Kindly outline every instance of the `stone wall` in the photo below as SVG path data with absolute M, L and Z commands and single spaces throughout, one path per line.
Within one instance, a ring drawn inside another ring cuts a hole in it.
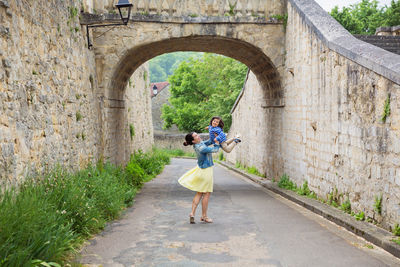
M 253 75 L 249 75 L 241 101 L 234 110 L 232 131 L 243 129 L 251 129 L 242 134 L 244 141 L 227 159 L 233 163 L 238 161 L 264 169 L 269 178 L 276 178 L 285 173 L 299 185 L 308 180 L 309 188 L 323 198 L 337 189 L 341 200 L 349 199 L 355 212 L 364 211 L 366 216 L 377 219 L 387 228 L 400 221 L 400 108 L 399 94 L 400 84 L 399 56 L 356 40 L 323 11 L 311 1 L 305 2 L 292 0 L 288 5 L 288 22 L 286 30 L 286 52 L 285 71 L 281 74 L 284 90 L 284 108 L 267 108 L 261 117 L 258 112 L 262 112 L 262 104 L 256 95 L 264 95 Z M 378 215 L 373 208 L 375 196 L 383 195 L 382 216 Z M 385 102 L 390 99 L 390 115 L 383 121 Z M 256 140 L 260 140 L 265 149 L 257 148 Z M 259 125 L 265 125 L 265 129 L 256 133 Z M 260 151 L 253 154 L 253 150 Z
M 154 136 L 154 142 L 156 147 L 158 148 L 175 149 L 179 149 L 190 153 L 194 152 L 193 147 L 194 146 L 184 146 L 183 144 L 185 140 L 186 133 L 184 134 L 159 134 L 155 133 Z M 204 141 L 209 139 L 208 134 L 204 133 L 199 134 Z
M 79 24 L 80 6 L 77 1 L 70 0 L 64 1 L 51 0 L 23 1 L 10 1 L 0 0 L 0 180 L 0 184 L 15 184 L 29 174 L 60 164 L 72 168 L 78 168 L 96 160 L 103 155 L 106 149 L 103 124 L 108 115 L 105 111 L 112 101 L 104 98 L 98 87 L 98 79 L 96 65 L 98 61 L 93 51 L 87 49 L 86 40 L 86 29 Z M 125 148 L 131 151 L 141 148 L 147 149 L 152 143 L 152 134 L 150 108 L 150 97 L 146 93 L 143 75 L 146 67 L 140 67 L 131 79 L 136 86 L 136 90 L 126 90 L 126 106 L 125 113 L 117 112 L 127 117 L 122 134 Z M 127 122 L 132 123 L 135 129 L 135 136 L 131 141 L 129 127 Z M 139 97 L 141 105 L 137 105 Z M 135 82 L 136 78 L 142 82 Z
M 125 153 L 127 161 L 130 155 L 135 151 L 140 150 L 145 151 L 149 151 L 154 144 L 153 137 L 153 127 L 151 105 L 149 68 L 147 63 L 145 63 L 135 71 L 133 75 L 130 79 L 125 94 L 126 103 L 127 103 L 125 110 L 126 114 L 125 142 L 122 143 L 126 150 Z M 133 128 L 132 135 L 131 132 Z
M 153 127 L 154 131 L 154 133 L 161 134 L 177 134 L 181 133 L 178 129 L 176 125 L 172 125 L 169 129 L 163 129 L 164 122 L 162 118 L 161 119 L 162 111 L 162 106 L 165 104 L 169 104 L 168 100 L 171 94 L 170 91 L 170 85 L 164 88 L 164 89 L 151 99 Z
M 265 105 L 269 99 L 269 94 L 261 86 L 253 73 L 249 70 L 244 86 L 237 102 L 232 111 L 232 124 L 228 136 L 229 137 L 239 134 L 242 140 L 231 153 L 224 153 L 228 161 L 234 164 L 238 163 L 248 167 L 255 166 L 261 173 L 265 173 L 269 177 L 275 177 L 281 174 L 282 170 L 282 160 L 281 155 L 278 155 L 274 152 L 280 151 L 281 145 L 282 111 L 282 107 Z
M 98 107 L 96 97 L 96 78 L 94 58 L 85 46 L 86 41 L 78 21 L 79 8 L 74 1 L 2 1 L 0 3 L 0 45 L 2 68 L 0 68 L 0 182 L 14 182 L 31 172 L 59 163 L 76 167 L 84 165 L 98 157 L 98 135 L 96 129 L 98 125 Z

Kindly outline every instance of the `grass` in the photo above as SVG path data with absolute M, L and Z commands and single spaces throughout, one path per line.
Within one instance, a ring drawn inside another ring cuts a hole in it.
M 175 149 L 157 148 L 153 148 L 154 150 L 162 152 L 167 154 L 171 157 L 187 157 L 196 158 L 196 154 L 193 152 L 184 152 L 183 150 L 179 149 Z
M 68 172 L 65 168 L 58 167 L 47 173 L 30 178 L 19 186 L 6 189 L 0 195 L 0 266 L 64 266 L 82 243 L 86 239 L 102 230 L 108 221 L 118 218 L 123 210 L 132 204 L 135 195 L 145 182 L 150 180 L 163 170 L 164 165 L 169 163 L 170 156 L 162 151 L 154 150 L 148 153 L 138 152 L 132 155 L 131 159 L 125 167 L 116 166 L 109 163 L 99 162 L 84 169 L 76 172 Z
M 287 174 L 283 174 L 278 182 L 278 187 L 290 190 L 294 190 L 298 188 L 297 187 L 295 183 L 290 180 L 288 175 Z
M 255 166 L 247 167 L 246 166 L 241 164 L 240 162 L 236 162 L 235 167 L 242 170 L 247 172 L 248 173 L 253 174 L 258 176 L 263 177 L 265 178 L 266 176 L 259 171 Z
M 400 236 L 400 227 L 398 223 L 396 223 L 393 228 L 393 234 L 396 236 Z
M 339 208 L 340 209 L 346 213 L 351 214 L 351 204 L 349 199 L 347 199 L 347 200 L 343 202 Z
M 382 195 L 378 195 L 380 196 L 375 196 L 374 209 L 374 210 L 378 212 L 379 215 L 381 215 L 382 209 Z

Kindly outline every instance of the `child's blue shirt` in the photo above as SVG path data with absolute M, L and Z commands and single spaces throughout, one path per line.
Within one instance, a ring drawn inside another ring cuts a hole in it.
M 225 133 L 224 133 L 220 127 L 214 127 L 210 125 L 209 128 L 209 135 L 210 139 L 214 145 L 214 142 L 215 137 L 220 144 L 225 141 L 227 140 Z M 217 137 L 214 135 L 217 134 Z

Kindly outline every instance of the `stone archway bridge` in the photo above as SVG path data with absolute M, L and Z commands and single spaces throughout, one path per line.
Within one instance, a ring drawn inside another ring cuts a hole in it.
M 124 115 L 119 109 L 124 108 L 124 92 L 130 78 L 136 69 L 148 60 L 161 54 L 178 51 L 189 51 L 210 52 L 224 55 L 239 60 L 248 66 L 256 75 L 261 84 L 272 97 L 268 100 L 271 105 L 281 106 L 283 95 L 280 75 L 284 62 L 284 46 L 285 34 L 283 25 L 284 19 L 285 1 L 189 1 L 134 1 L 133 13 L 129 25 L 116 27 L 111 29 L 107 27 L 94 28 L 90 33 L 96 57 L 96 67 L 100 91 L 99 95 L 104 103 L 102 113 L 102 146 L 104 150 L 104 156 L 118 162 L 123 162 L 127 160 L 132 152 L 125 149 L 124 139 L 128 138 L 124 129 L 126 124 Z M 106 13 L 99 15 L 88 13 L 81 15 L 80 23 L 84 25 L 99 24 L 111 24 L 119 21 L 119 14 Z M 111 6 L 101 0 L 97 7 L 103 10 Z
M 124 94 L 130 77 L 139 66 L 148 60 L 164 53 L 179 51 L 213 52 L 237 59 L 248 66 L 250 70 L 244 87 L 232 112 L 233 120 L 232 131 L 240 132 L 246 141 L 226 157 L 228 161 L 249 166 L 254 166 L 269 177 L 278 177 L 285 173 L 299 184 L 307 180 L 309 188 L 322 197 L 333 192 L 338 192 L 339 202 L 348 198 L 356 212 L 364 211 L 366 215 L 379 221 L 388 228 L 400 219 L 400 56 L 391 53 L 356 39 L 343 28 L 312 0 L 251 0 L 225 1 L 160 0 L 156 1 L 135 1 L 131 24 L 112 28 L 98 28 L 92 32 L 101 107 L 101 146 L 104 155 L 118 162 L 125 162 L 131 152 L 123 146 L 128 137 L 124 111 Z M 118 20 L 118 15 L 109 13 L 101 15 L 82 15 L 81 24 L 110 23 Z M 86 10 L 100 10 L 109 8 L 113 1 L 86 1 Z M 377 195 L 383 195 L 384 215 L 376 215 L 372 203 Z

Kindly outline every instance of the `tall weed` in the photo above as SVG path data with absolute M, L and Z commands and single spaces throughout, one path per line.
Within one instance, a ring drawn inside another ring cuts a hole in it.
M 115 166 L 101 161 L 95 166 L 90 166 L 78 172 L 71 173 L 61 168 L 57 168 L 43 176 L 39 176 L 29 180 L 20 186 L 5 190 L 0 195 L 0 266 L 34 266 L 42 263 L 63 264 L 81 243 L 85 239 L 103 229 L 107 221 L 117 218 L 126 207 L 132 204 L 133 198 L 144 182 L 151 179 L 161 172 L 165 164 L 169 163 L 169 154 L 155 150 L 149 153 L 138 152 L 134 154 L 125 168 Z

